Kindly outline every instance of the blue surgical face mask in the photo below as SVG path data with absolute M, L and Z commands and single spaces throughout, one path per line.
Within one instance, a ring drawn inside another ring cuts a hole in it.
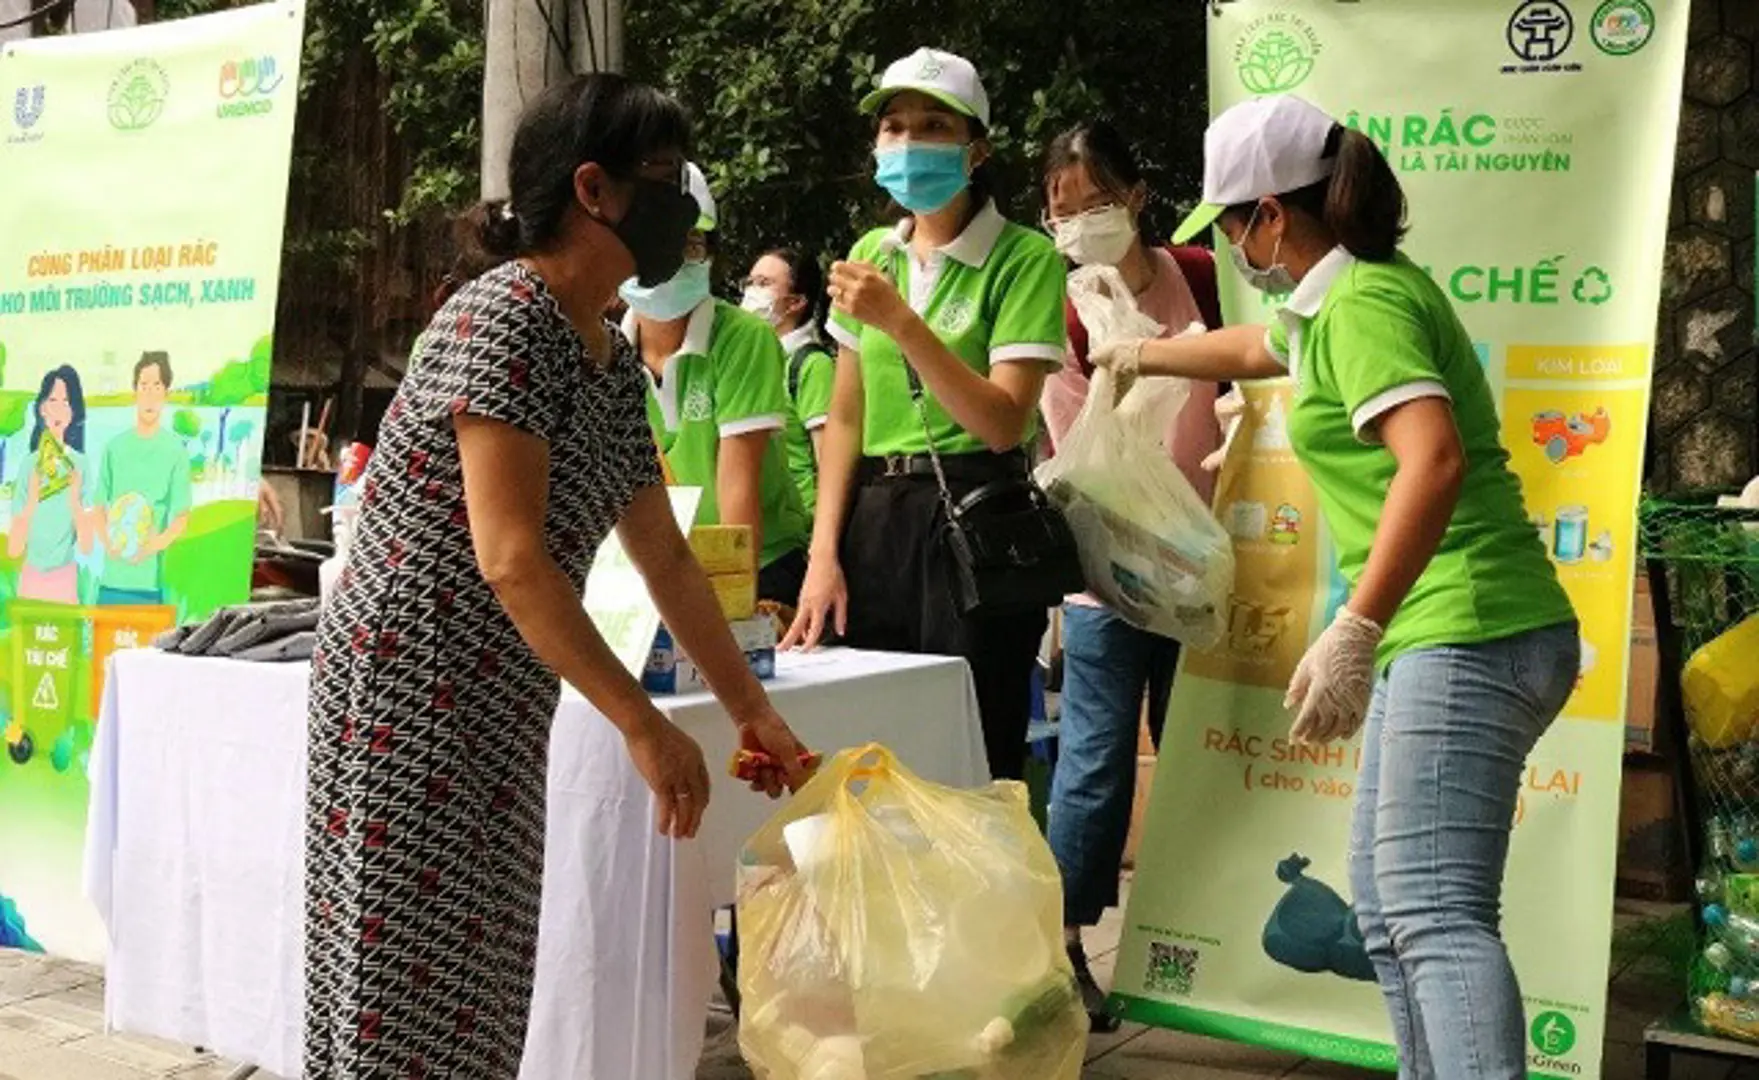
M 637 315 L 658 322 L 672 321 L 688 314 L 711 295 L 710 266 L 707 261 L 691 261 L 685 263 L 673 277 L 653 287 L 642 287 L 634 277 L 624 282 L 619 291 L 622 298 Z
M 875 181 L 904 208 L 914 214 L 930 214 L 945 208 L 970 185 L 967 163 L 969 149 L 966 145 L 953 143 L 907 142 L 876 151 Z

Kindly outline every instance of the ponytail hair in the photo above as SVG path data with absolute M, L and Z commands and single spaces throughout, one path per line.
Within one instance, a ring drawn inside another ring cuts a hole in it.
M 1326 140 L 1323 157 L 1334 161 L 1331 176 L 1307 187 L 1276 195 L 1278 201 L 1322 223 L 1335 239 L 1356 258 L 1369 262 L 1391 262 L 1407 230 L 1405 195 L 1391 164 L 1372 140 L 1358 131 L 1334 124 Z M 1247 219 L 1255 208 L 1254 202 L 1228 208 L 1228 213 Z
M 1395 171 L 1375 143 L 1361 132 L 1335 125 L 1327 141 L 1327 155 L 1335 157 L 1335 168 L 1327 184 L 1321 218 L 1346 249 L 1365 262 L 1390 262 L 1406 232 L 1406 200 Z

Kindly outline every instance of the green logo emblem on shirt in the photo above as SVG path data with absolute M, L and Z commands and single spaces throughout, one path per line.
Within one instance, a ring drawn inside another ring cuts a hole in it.
M 1312 73 L 1321 48 L 1317 34 L 1300 17 L 1279 10 L 1250 23 L 1235 43 L 1234 60 L 1239 79 L 1247 90 L 1258 95 L 1286 93 L 1301 85 Z
M 162 66 L 150 59 L 139 59 L 124 67 L 113 82 L 108 95 L 108 118 L 113 127 L 122 131 L 138 131 L 149 127 L 162 115 L 169 90 L 169 78 Z
M 699 386 L 693 388 L 686 394 L 682 407 L 682 414 L 685 420 L 692 422 L 702 422 L 712 420 L 714 411 L 713 402 L 707 390 Z
M 960 297 L 953 297 L 946 300 L 941 306 L 935 318 L 934 324 L 937 331 L 948 336 L 958 336 L 969 330 L 975 320 L 976 310 L 975 306 L 970 300 Z

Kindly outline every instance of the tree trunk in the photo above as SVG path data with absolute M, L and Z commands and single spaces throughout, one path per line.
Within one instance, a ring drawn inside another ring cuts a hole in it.
M 486 53 L 483 90 L 482 197 L 488 199 L 508 197 L 507 163 L 515 130 L 524 105 L 551 84 L 562 81 L 577 72 L 619 71 L 623 63 L 623 0 L 578 0 L 545 6 L 533 0 L 488 0 Z

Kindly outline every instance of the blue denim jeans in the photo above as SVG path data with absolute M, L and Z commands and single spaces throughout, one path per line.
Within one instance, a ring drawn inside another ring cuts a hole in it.
M 1351 876 L 1358 922 L 1391 1015 L 1403 1080 L 1519 1080 L 1527 1075 L 1522 997 L 1500 933 L 1500 898 L 1514 812 L 1527 756 L 1567 702 L 1577 677 L 1580 658 L 1578 628 L 1572 623 L 1489 643 L 1417 651 L 1397 659 L 1377 685 L 1363 735 L 1363 755 L 1351 836 Z
M 1152 730 L 1157 743 L 1178 658 L 1178 643 L 1133 627 L 1107 609 L 1070 604 L 1064 608 L 1064 673 L 1057 761 L 1049 806 L 1048 839 L 1063 876 L 1066 927 L 1096 926 L 1105 910 L 1118 904 L 1121 867 L 1134 799 L 1139 726 L 1144 698 L 1148 697 Z

